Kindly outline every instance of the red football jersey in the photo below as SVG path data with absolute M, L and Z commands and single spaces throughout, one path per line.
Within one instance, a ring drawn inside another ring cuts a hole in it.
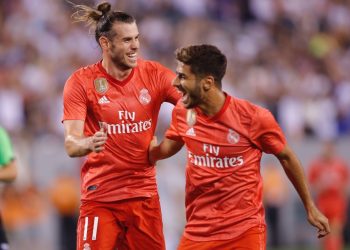
M 246 101 L 226 96 L 225 104 L 215 117 L 208 118 L 198 109 L 185 109 L 180 101 L 173 110 L 172 123 L 166 134 L 167 138 L 174 140 L 182 140 L 187 146 L 186 187 L 186 211 L 187 223 L 185 229 L 184 236 L 191 240 L 202 241 L 231 239 L 237 237 L 249 229 L 256 226 L 265 227 L 265 218 L 262 200 L 262 179 L 260 173 L 260 162 L 263 152 L 276 154 L 282 151 L 286 143 L 285 138 L 280 128 L 270 112 L 265 109 L 252 104 Z
M 310 184 L 316 187 L 317 191 L 317 202 L 321 209 L 322 208 L 337 206 L 341 206 L 345 209 L 347 198 L 346 192 L 349 179 L 349 174 L 347 166 L 341 159 L 336 157 L 330 161 L 325 162 L 322 158 L 316 160 L 312 162 L 309 171 L 309 176 Z
M 148 147 L 155 130 L 161 104 L 166 101 L 175 104 L 179 98 L 179 94 L 171 84 L 176 74 L 158 63 L 139 59 L 138 66 L 134 68 L 126 80 L 119 81 L 110 76 L 104 69 L 101 62 L 79 69 L 67 80 L 64 90 L 64 113 L 63 120 L 85 120 L 84 134 L 89 137 L 99 130 L 102 125 L 107 127 L 108 137 L 103 153 L 89 153 L 81 171 L 82 184 L 81 186 L 82 200 L 106 201 L 114 201 L 136 197 L 148 197 L 157 193 L 155 173 L 155 167 L 148 164 Z

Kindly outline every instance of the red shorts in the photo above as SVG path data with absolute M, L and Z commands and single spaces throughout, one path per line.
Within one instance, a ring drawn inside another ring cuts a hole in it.
M 266 250 L 266 231 L 265 227 L 256 226 L 250 229 L 237 238 L 228 240 L 208 241 L 193 241 L 186 238 L 182 236 L 180 243 L 177 250 L 219 250 L 236 250 L 240 249 L 249 250 Z
M 158 196 L 154 196 L 150 198 L 137 198 L 109 203 L 89 201 L 83 201 L 80 210 L 77 233 L 77 250 L 84 250 L 97 249 L 104 250 L 122 250 L 126 249 L 131 250 L 135 249 L 140 250 L 164 250 L 165 246 L 160 205 Z

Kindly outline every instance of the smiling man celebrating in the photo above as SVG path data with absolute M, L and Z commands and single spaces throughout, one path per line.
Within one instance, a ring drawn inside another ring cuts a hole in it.
M 166 133 L 166 138 L 160 145 L 156 145 L 156 138 L 151 142 L 149 150 L 149 158 L 152 163 L 171 156 L 180 150 L 185 143 L 187 150 L 186 185 L 186 212 L 187 222 L 178 250 L 199 249 L 203 250 L 236 249 L 259 250 L 266 249 L 266 230 L 265 217 L 262 199 L 262 179 L 260 173 L 260 162 L 263 152 L 273 154 L 277 157 L 298 193 L 304 205 L 310 224 L 318 228 L 318 237 L 322 237 L 328 234 L 330 230 L 327 218 L 315 207 L 308 189 L 302 167 L 296 156 L 287 143 L 282 131 L 270 112 L 247 101 L 232 97 L 221 90 L 221 81 L 226 71 L 227 59 L 214 45 L 195 45 L 176 50 L 177 68 L 177 77 L 172 84 L 184 95 L 173 110 L 171 126 Z
M 80 68 L 69 77 L 64 88 L 64 109 L 65 149 L 70 157 L 88 156 L 81 170 L 81 203 L 77 234 L 77 249 L 96 249 L 111 250 L 120 249 L 143 250 L 164 250 L 165 246 L 162 228 L 162 220 L 156 183 L 155 168 L 148 161 L 148 146 L 154 133 L 161 104 L 165 102 L 176 103 L 180 96 L 171 83 L 175 76 L 173 72 L 156 62 L 144 60 L 138 57 L 140 45 L 138 28 L 134 17 L 124 12 L 112 10 L 108 1 L 98 5 L 96 9 L 83 5 L 75 6 L 78 10 L 74 15 L 75 20 L 90 23 L 95 30 L 95 38 L 102 51 L 102 59 L 95 64 Z

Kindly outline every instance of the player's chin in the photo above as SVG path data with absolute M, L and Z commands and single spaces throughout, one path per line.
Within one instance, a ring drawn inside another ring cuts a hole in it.
M 131 68 L 135 68 L 137 65 L 137 61 L 133 62 L 128 63 L 128 66 Z
M 126 61 L 126 65 L 130 68 L 135 68 L 137 65 L 137 61 L 136 57 L 135 59 L 128 58 L 127 56 Z

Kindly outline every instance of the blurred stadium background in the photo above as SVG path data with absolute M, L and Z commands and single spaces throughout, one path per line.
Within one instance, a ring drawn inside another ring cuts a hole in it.
M 311 160 L 316 157 L 324 140 L 335 139 L 338 152 L 350 165 L 350 1 L 345 0 L 134 0 L 110 0 L 114 7 L 131 13 L 137 18 L 141 37 L 141 53 L 143 57 L 159 61 L 173 69 L 175 64 L 173 53 L 176 48 L 195 43 L 211 43 L 217 45 L 229 58 L 228 72 L 224 80 L 224 89 L 232 95 L 247 99 L 270 109 L 279 122 L 306 169 Z M 65 0 L 0 0 L 0 124 L 11 133 L 20 166 L 18 179 L 14 184 L 3 186 L 1 203 L 1 210 L 7 227 L 12 249 L 55 250 L 75 249 L 69 245 L 74 241 L 75 223 L 79 201 L 79 169 L 82 159 L 69 159 L 63 149 L 62 102 L 62 90 L 66 79 L 75 69 L 99 60 L 100 50 L 88 28 L 71 22 L 72 6 Z M 171 158 L 160 162 L 157 167 L 167 249 L 175 250 L 185 222 L 184 199 L 184 151 Z M 279 221 L 281 249 L 321 249 L 314 229 L 308 225 L 302 206 L 295 192 L 288 183 L 281 206 L 282 217 Z M 169 122 L 172 105 L 164 105 L 158 123 L 157 136 L 161 138 Z M 96 5 L 97 1 L 71 0 L 75 3 Z M 264 157 L 263 165 L 278 164 L 269 157 Z M 348 244 L 350 240 L 349 223 L 344 233 Z M 62 241 L 59 235 L 61 230 L 65 233 Z

